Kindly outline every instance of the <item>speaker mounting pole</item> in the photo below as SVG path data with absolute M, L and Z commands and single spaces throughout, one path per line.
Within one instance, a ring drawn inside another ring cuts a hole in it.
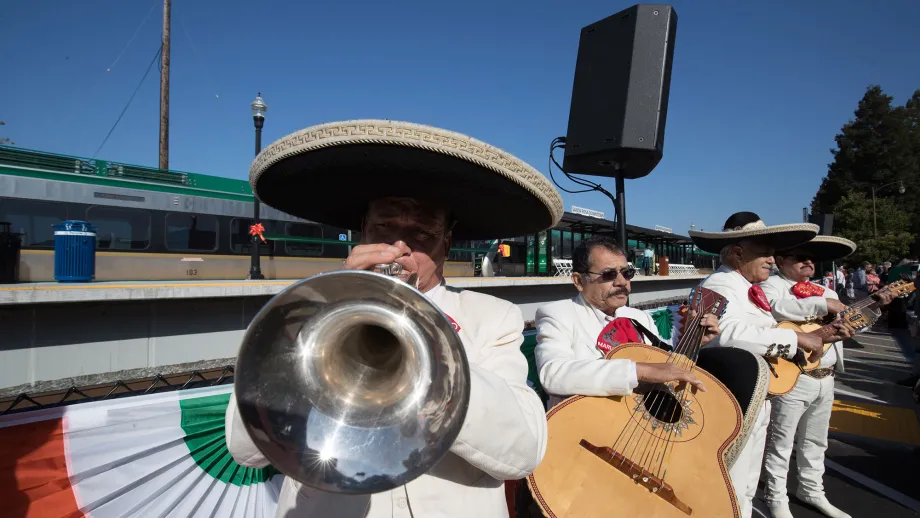
M 628 255 L 628 245 L 626 227 L 625 192 L 625 180 L 623 172 L 618 171 L 616 178 L 616 186 L 615 190 L 616 196 L 614 207 L 616 212 L 617 224 L 617 241 L 622 250 Z

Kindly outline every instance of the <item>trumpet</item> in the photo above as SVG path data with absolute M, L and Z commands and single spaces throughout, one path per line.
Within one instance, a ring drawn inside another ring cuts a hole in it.
M 402 486 L 429 471 L 444 456 L 455 441 L 466 416 L 470 394 L 470 372 L 465 350 L 449 319 L 416 288 L 417 277 L 406 275 L 399 264 L 378 265 L 375 271 L 340 270 L 318 274 L 295 283 L 272 298 L 255 316 L 244 336 L 236 364 L 235 389 L 240 419 L 254 444 L 278 471 L 305 485 L 332 493 L 363 494 L 376 493 Z

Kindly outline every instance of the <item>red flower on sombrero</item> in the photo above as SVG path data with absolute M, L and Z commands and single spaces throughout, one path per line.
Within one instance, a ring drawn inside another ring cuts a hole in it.
M 792 292 L 798 299 L 802 299 L 817 296 L 824 296 L 824 288 L 813 283 L 809 282 L 797 282 L 792 288 Z

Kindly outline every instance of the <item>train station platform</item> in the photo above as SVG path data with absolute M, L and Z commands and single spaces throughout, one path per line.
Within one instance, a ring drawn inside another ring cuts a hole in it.
M 0 285 L 0 320 L 4 327 L 0 353 L 0 397 L 100 384 L 113 381 L 212 369 L 232 365 L 244 333 L 252 319 L 270 298 L 298 281 L 290 280 L 149 281 L 73 283 L 39 283 Z M 447 278 L 448 285 L 489 294 L 516 304 L 527 322 L 534 319 L 537 308 L 549 302 L 574 296 L 577 292 L 569 277 L 475 277 Z M 630 305 L 641 308 L 653 308 L 684 300 L 704 275 L 637 277 L 633 280 Z
M 887 518 L 920 517 L 920 406 L 913 401 L 910 388 L 897 383 L 910 375 L 910 360 L 903 355 L 898 340 L 910 347 L 920 346 L 919 342 L 902 329 L 889 330 L 879 327 L 844 342 L 845 372 L 838 374 L 835 380 L 835 399 L 829 432 L 829 445 L 826 453 L 824 483 L 827 497 L 835 505 L 855 518 L 878 516 Z M 817 518 L 825 516 L 796 498 L 796 465 L 793 459 L 789 477 L 790 510 L 796 518 Z M 763 499 L 762 484 L 755 503 L 754 517 L 770 518 L 770 513 Z
M 215 298 L 275 295 L 299 280 L 294 279 L 280 280 L 225 280 L 203 281 L 114 281 L 83 283 L 63 283 L 49 282 L 0 285 L 0 305 L 109 301 L 164 299 Z M 455 277 L 446 279 L 447 284 L 459 288 L 476 290 L 506 288 L 536 288 L 552 286 L 571 286 L 571 279 L 567 277 Z M 677 276 L 639 276 L 633 279 L 634 292 L 637 296 L 644 292 L 655 291 L 674 283 L 698 282 L 706 276 L 700 275 L 681 275 Z

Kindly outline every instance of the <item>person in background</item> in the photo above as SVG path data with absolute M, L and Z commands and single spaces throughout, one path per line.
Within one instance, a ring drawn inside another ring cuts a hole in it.
M 869 293 L 866 275 L 867 275 L 866 268 L 870 267 L 870 263 L 864 261 L 852 274 L 850 283 L 853 289 L 853 297 L 858 300 L 867 297 Z
M 826 289 L 836 292 L 835 285 L 835 276 L 831 271 L 826 271 L 822 281 L 822 283 Z
M 846 269 L 845 265 L 840 265 L 835 273 L 836 287 L 836 291 L 841 300 L 844 300 L 846 296 Z
M 880 287 L 880 277 L 876 275 L 874 267 L 870 266 L 867 266 L 865 271 L 866 273 L 866 280 L 867 292 L 871 294 L 877 291 Z

